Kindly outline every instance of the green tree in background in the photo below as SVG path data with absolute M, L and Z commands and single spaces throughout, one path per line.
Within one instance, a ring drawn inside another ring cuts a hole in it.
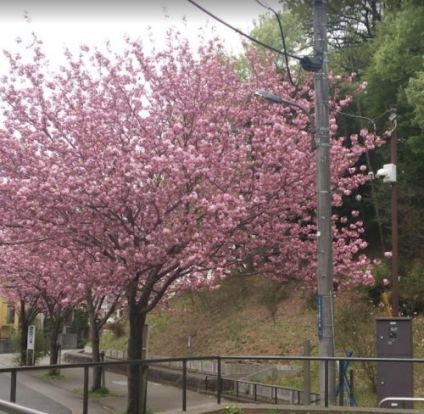
M 422 129 L 424 129 L 424 71 L 419 71 L 421 72 L 416 73 L 415 77 L 410 80 L 406 91 L 408 102 L 412 107 L 414 111 L 414 120 L 418 126 Z M 418 142 L 415 144 L 420 145 Z
M 422 189 L 424 174 L 424 3 L 420 0 L 329 0 L 329 13 L 328 22 L 330 67 L 334 73 L 347 76 L 354 72 L 358 74 L 356 80 L 369 82 L 367 92 L 354 99 L 351 105 L 345 112 L 375 119 L 377 130 L 380 134 L 390 128 L 387 111 L 392 107 L 397 107 L 399 207 L 401 274 L 412 276 L 401 280 L 401 300 L 408 302 L 408 292 L 417 291 L 424 280 L 424 195 Z M 360 209 L 367 226 L 367 239 L 370 244 L 370 255 L 381 256 L 383 250 L 390 250 L 390 186 L 375 181 L 361 188 L 362 201 Z M 308 0 L 281 0 L 282 20 L 290 53 L 312 45 L 312 2 Z M 275 47 L 281 47 L 278 25 L 272 14 L 265 14 L 256 23 L 252 35 Z M 340 115 L 339 132 L 343 135 L 347 135 L 361 128 L 373 128 L 372 124 L 363 119 Z M 374 172 L 390 160 L 388 144 L 368 159 Z M 357 203 L 354 193 L 346 204 Z M 292 61 L 293 70 L 297 67 Z M 413 311 L 412 307 L 408 307 L 408 311 Z
M 289 12 L 282 13 L 277 11 L 279 15 L 282 25 L 287 48 L 287 52 L 293 54 L 297 53 L 309 45 L 307 37 L 303 29 L 299 16 Z M 257 21 L 254 22 L 254 27 L 251 32 L 251 35 L 256 38 L 269 45 L 279 49 L 283 49 L 281 35 L 277 19 L 272 13 L 265 13 L 259 17 Z
M 422 181 L 424 177 L 424 171 L 423 142 L 424 138 L 423 127 L 420 116 L 424 111 L 424 102 L 421 95 L 423 82 L 421 73 L 424 69 L 424 3 L 417 1 L 405 1 L 400 9 L 388 12 L 379 26 L 371 47 L 372 56 L 369 65 L 366 69 L 366 75 L 369 85 L 367 97 L 363 102 L 370 116 L 375 116 L 393 106 L 397 107 L 398 115 L 399 161 L 398 166 L 400 219 L 399 223 L 401 240 L 400 245 L 401 257 L 410 262 L 414 260 L 422 260 L 424 256 L 424 239 L 422 235 L 424 231 L 424 195 L 422 189 Z M 388 162 L 388 154 L 384 158 Z
M 271 11 L 264 8 L 264 14 L 260 15 L 258 19 L 254 21 L 254 26 L 250 35 L 266 44 L 284 52 L 284 45 L 279 23 L 281 23 L 287 54 L 298 55 L 307 47 L 309 43 L 305 34 L 298 16 L 287 11 L 283 13 L 278 10 Z M 244 76 L 245 72 L 249 70 L 245 56 L 251 48 L 255 48 L 261 57 L 265 57 L 269 51 L 263 47 L 259 46 L 254 43 L 245 43 L 245 54 L 239 56 L 239 70 L 240 76 Z M 286 73 L 287 69 L 286 61 L 283 55 L 279 55 L 275 54 L 275 63 L 282 73 Z M 293 62 L 289 62 L 291 74 L 297 79 L 301 74 L 299 66 Z M 275 14 L 278 13 L 278 20 Z M 266 3 L 259 2 L 263 5 Z

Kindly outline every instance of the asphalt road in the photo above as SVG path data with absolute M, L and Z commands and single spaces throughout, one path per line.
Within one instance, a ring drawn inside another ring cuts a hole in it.
M 29 407 L 51 414 L 82 414 L 83 369 L 68 368 L 61 371 L 62 377 L 52 381 L 46 379 L 41 371 L 33 371 L 29 373 L 18 373 L 17 380 L 17 403 Z M 113 414 L 122 413 L 126 407 L 127 379 L 124 375 L 106 372 L 106 386 L 110 391 L 110 395 L 104 398 L 90 399 L 89 404 L 89 414 Z M 180 411 L 182 407 L 182 390 L 176 387 L 150 382 L 148 383 L 147 406 L 156 413 L 167 412 L 175 413 Z M 187 390 L 187 408 L 214 404 L 216 398 Z M 9 401 L 10 391 L 10 374 L 0 374 L 0 398 Z M 10 355 L 0 354 L 0 367 L 12 366 Z
M 17 389 L 16 402 L 21 405 L 42 411 L 47 413 L 58 414 L 72 414 L 71 410 L 65 406 L 41 393 L 34 390 L 18 380 L 17 383 Z M 0 374 L 0 398 L 9 402 L 10 392 L 10 375 L 6 374 Z

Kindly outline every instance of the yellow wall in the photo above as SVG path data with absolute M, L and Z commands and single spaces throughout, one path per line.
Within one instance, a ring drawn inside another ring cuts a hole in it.
M 18 316 L 16 310 L 16 306 L 15 309 L 13 321 L 10 318 L 10 314 L 9 307 L 14 305 L 9 302 L 5 301 L 4 299 L 0 298 L 0 338 L 8 338 L 14 330 L 18 329 Z

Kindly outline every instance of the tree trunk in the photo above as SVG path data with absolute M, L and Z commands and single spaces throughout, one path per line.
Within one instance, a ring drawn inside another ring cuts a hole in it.
M 50 348 L 50 365 L 54 365 L 58 364 L 59 352 L 59 345 L 58 341 L 61 325 L 61 319 L 51 319 L 51 324 L 49 336 Z M 58 375 L 59 371 L 56 369 L 52 369 L 49 371 L 50 375 Z
M 19 320 L 20 328 L 20 365 L 26 365 L 27 361 L 27 342 L 28 328 L 28 324 L 25 306 L 25 303 L 22 299 L 20 302 L 20 322 Z
M 100 362 L 100 336 L 99 327 L 96 320 L 96 317 L 93 305 L 88 299 L 87 302 L 87 307 L 89 318 L 90 338 L 92 349 L 92 362 Z M 92 391 L 96 391 L 102 388 L 102 367 L 94 367 L 93 369 L 92 388 L 91 386 Z
M 128 351 L 128 360 L 142 360 L 143 329 L 146 318 L 146 314 L 140 312 L 138 307 L 135 301 L 135 297 L 128 297 L 129 328 Z M 145 390 L 141 380 L 142 376 L 142 371 L 138 365 L 130 365 L 128 368 L 128 403 L 127 414 L 145 414 L 144 407 L 140 406 L 140 402 L 146 390 Z

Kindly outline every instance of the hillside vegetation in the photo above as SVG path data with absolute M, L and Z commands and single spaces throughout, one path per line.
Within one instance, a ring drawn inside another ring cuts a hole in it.
M 297 284 L 280 285 L 272 281 L 257 277 L 249 277 L 236 275 L 226 279 L 219 288 L 211 291 L 195 292 L 188 292 L 171 300 L 169 304 L 158 309 L 149 316 L 148 322 L 150 329 L 149 348 L 150 354 L 156 356 L 219 355 L 301 355 L 303 351 L 303 342 L 310 339 L 313 355 L 318 353 L 317 330 L 317 314 L 314 296 L 304 290 Z M 356 356 L 370 356 L 374 354 L 375 334 L 375 318 L 384 315 L 380 309 L 372 304 L 366 295 L 355 292 L 337 292 L 335 299 L 336 331 L 336 353 L 341 356 L 348 350 L 353 350 Z M 420 316 L 414 318 L 414 352 L 416 357 L 424 357 L 424 319 Z M 108 331 L 104 335 L 102 347 L 125 350 L 126 336 L 124 331 L 117 336 Z
M 158 309 L 150 315 L 148 322 L 150 327 L 149 352 L 150 357 L 206 356 L 211 355 L 303 355 L 303 341 L 310 340 L 313 355 L 318 355 L 317 326 L 317 314 L 314 297 L 296 284 L 279 285 L 272 281 L 257 277 L 233 276 L 224 281 L 220 287 L 214 290 L 194 293 L 188 292 L 171 300 L 168 306 Z M 375 355 L 375 318 L 384 315 L 379 307 L 374 306 L 363 292 L 337 292 L 335 299 L 335 319 L 336 355 L 345 355 L 347 351 L 353 351 L 353 356 L 363 357 Z M 355 395 L 360 395 L 360 401 L 363 405 L 376 403 L 375 391 L 376 364 L 354 364 L 356 390 Z M 424 357 L 424 317 L 416 316 L 413 323 L 414 334 L 414 356 L 418 358 Z M 125 350 L 127 336 L 124 328 L 119 336 L 107 331 L 103 336 L 102 348 Z M 414 371 L 415 394 L 420 395 L 424 393 L 424 367 L 416 367 Z M 297 388 L 301 388 L 303 383 L 302 374 L 288 378 L 269 379 L 278 384 Z M 313 390 L 318 391 L 318 364 L 312 363 Z M 292 364 L 301 369 L 301 364 Z
M 169 355 L 217 355 L 243 354 L 266 355 L 300 354 L 304 340 L 309 339 L 313 340 L 315 325 L 314 313 L 305 306 L 305 299 L 301 293 L 292 287 L 281 287 L 271 282 L 251 277 L 235 276 L 226 280 L 221 287 L 212 291 L 189 293 L 173 300 L 168 309 L 162 309 L 154 313 L 149 320 L 151 331 L 150 344 L 152 354 Z M 298 329 L 292 329 L 293 323 Z M 189 348 L 189 337 L 191 344 Z

